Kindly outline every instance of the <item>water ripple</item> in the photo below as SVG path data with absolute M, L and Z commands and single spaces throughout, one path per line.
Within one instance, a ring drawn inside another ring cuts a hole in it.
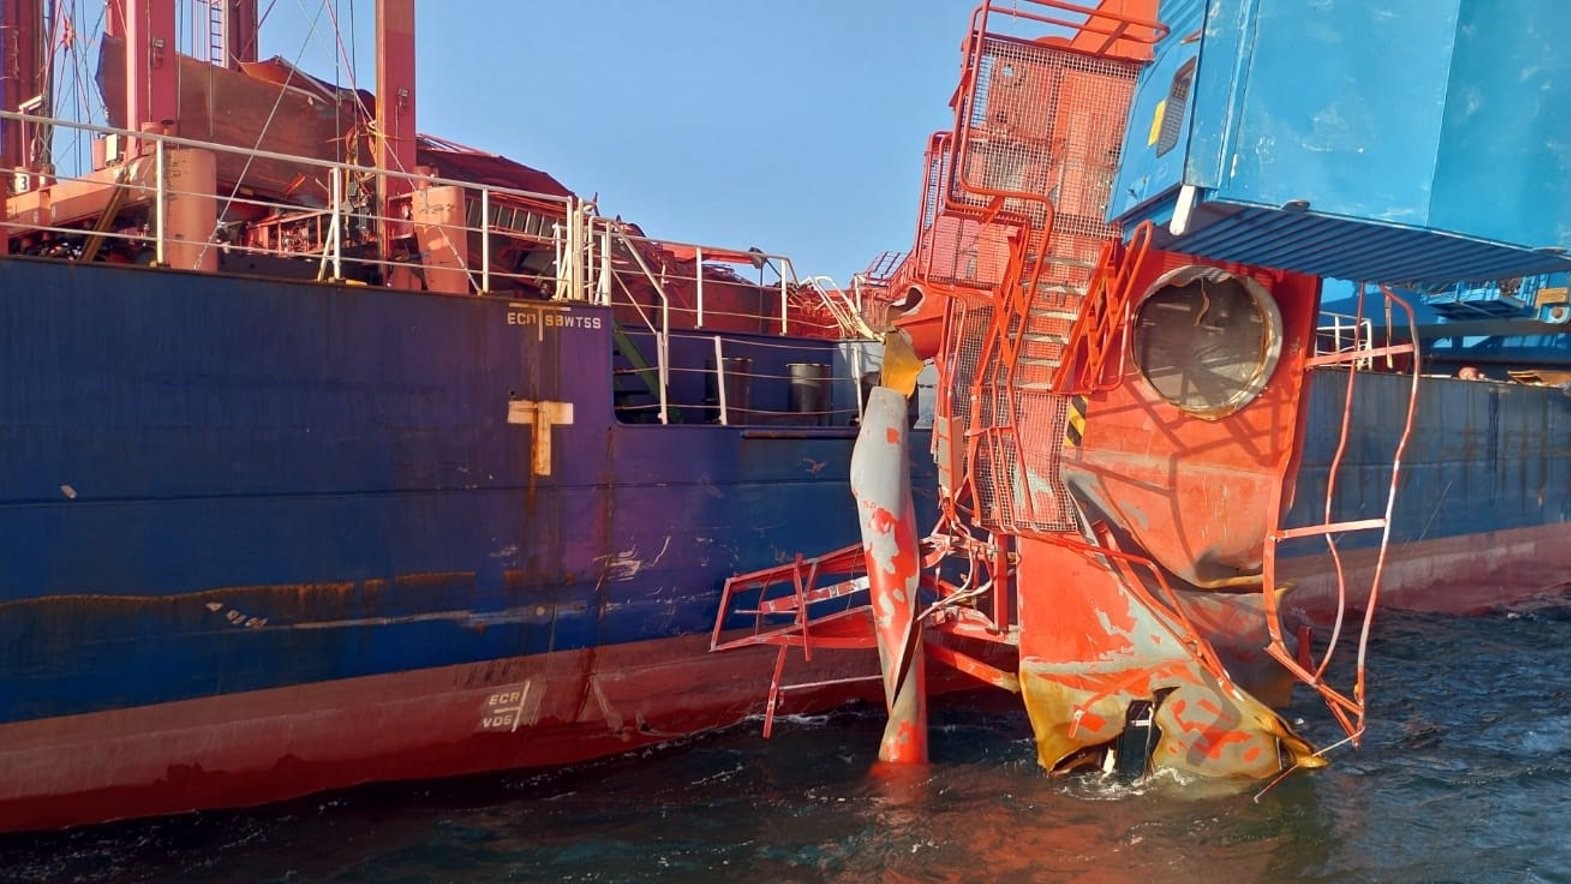
M 1167 774 L 1132 783 L 1109 778 L 1047 779 L 1036 766 L 1023 715 L 997 700 L 935 709 L 931 767 L 907 770 L 878 768 L 872 760 L 883 723 L 877 709 L 780 720 L 773 740 L 761 740 L 755 723 L 656 753 L 550 773 L 482 778 L 441 785 L 377 787 L 257 811 L 205 814 L 0 841 L 0 880 L 15 881 L 643 881 L 747 877 L 787 881 L 1168 881 L 1571 881 L 1571 841 L 1559 833 L 1571 813 L 1571 705 L 1564 674 L 1571 671 L 1571 605 L 1561 604 L 1467 619 L 1425 615 L 1386 615 L 1369 663 L 1374 680 L 1371 725 L 1362 750 L 1339 750 L 1325 771 L 1295 773 L 1254 801 L 1257 785 L 1199 783 Z M 1327 717 L 1303 695 L 1288 712 L 1321 738 L 1329 735 Z

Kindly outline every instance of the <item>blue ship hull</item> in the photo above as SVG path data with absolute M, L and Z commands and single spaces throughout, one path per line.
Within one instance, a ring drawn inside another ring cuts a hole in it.
M 761 706 L 772 654 L 705 654 L 725 577 L 853 542 L 858 531 L 847 480 L 854 427 L 621 424 L 614 415 L 612 314 L 603 308 L 15 260 L 5 262 L 0 316 L 0 769 L 18 772 L 0 779 L 0 829 L 35 828 L 224 804 L 254 803 L 357 782 L 579 760 L 737 721 Z M 774 339 L 778 361 L 833 361 L 833 342 Z M 549 427 L 549 447 L 530 416 L 537 403 L 571 404 Z M 873 672 L 868 658 L 842 654 L 816 670 Z M 308 736 L 326 720 L 337 740 Z M 916 486 L 931 499 L 931 473 Z
M 1428 376 L 1421 381 L 1414 428 L 1403 458 L 1402 477 L 1392 514 L 1390 560 L 1381 595 L 1384 604 L 1405 609 L 1470 613 L 1563 591 L 1571 584 L 1571 531 L 1571 396 L 1556 388 Z M 1347 522 L 1384 516 L 1392 463 L 1407 408 L 1411 379 L 1403 375 L 1360 372 L 1355 383 L 1349 438 L 1332 499 L 1331 521 Z M 1313 525 L 1324 521 L 1330 467 L 1337 450 L 1346 390 L 1346 372 L 1322 369 L 1309 374 L 1306 394 L 1308 415 L 1293 503 L 1283 525 Z M 1303 538 L 1283 544 L 1284 575 L 1298 583 L 1286 596 L 1289 606 L 1314 616 L 1335 608 L 1335 581 L 1323 538 Z M 1347 554 L 1348 588 L 1356 602 L 1370 584 L 1381 532 L 1368 531 L 1343 535 L 1337 546 Z

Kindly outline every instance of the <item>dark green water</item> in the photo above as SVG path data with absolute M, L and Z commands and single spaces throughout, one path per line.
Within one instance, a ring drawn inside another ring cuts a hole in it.
M 785 723 L 767 743 L 753 726 L 648 754 L 546 775 L 494 777 L 449 784 L 368 789 L 257 811 L 207 814 L 0 841 L 0 879 L 27 881 L 629 881 L 633 880 L 1052 881 L 1571 881 L 1571 602 L 1523 612 L 1468 619 L 1388 613 L 1372 653 L 1374 719 L 1363 749 L 1338 751 L 1327 770 L 1296 774 L 1264 794 L 1201 788 L 1165 778 L 1134 785 L 1046 779 L 1033 763 L 1024 719 L 1007 703 L 935 709 L 931 768 L 894 775 L 874 774 L 871 763 L 882 721 L 869 710 Z M 1329 734 L 1317 705 L 1304 696 L 1291 711 L 1316 737 Z

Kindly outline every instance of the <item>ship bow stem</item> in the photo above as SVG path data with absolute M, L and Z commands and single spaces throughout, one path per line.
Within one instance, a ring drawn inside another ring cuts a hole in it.
M 878 386 L 871 391 L 852 458 L 851 481 L 859 515 L 868 574 L 870 598 L 888 718 L 879 753 L 881 762 L 926 763 L 927 757 L 924 656 L 920 651 L 920 632 L 917 616 L 920 557 L 910 482 L 907 396 L 889 386 Z

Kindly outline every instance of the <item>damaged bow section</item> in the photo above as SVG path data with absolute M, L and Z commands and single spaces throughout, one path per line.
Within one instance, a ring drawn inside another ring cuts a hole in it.
M 1336 537 L 1385 523 L 1337 518 L 1333 499 L 1342 452 L 1299 489 L 1309 369 L 1344 369 L 1349 403 L 1358 369 L 1371 365 L 1369 341 L 1317 352 L 1318 277 L 1162 249 L 1166 236 L 1148 221 L 1124 229 L 1108 220 L 1112 186 L 1130 149 L 1166 151 L 1184 124 L 1194 64 L 1159 82 L 1145 75 L 1165 50 L 1192 55 L 1205 4 L 1172 4 L 1178 23 L 1159 22 L 1157 0 L 1034 0 L 976 9 L 953 102 L 954 126 L 929 139 L 916 242 L 902 260 L 883 260 L 867 275 L 871 324 L 888 327 L 884 381 L 869 393 L 851 470 L 863 544 L 730 580 L 723 598 L 712 647 L 779 646 L 764 730 L 793 686 L 783 675 L 792 656 L 875 647 L 888 720 L 880 760 L 925 762 L 925 705 L 930 661 L 1022 695 L 1042 767 L 1055 774 L 1089 770 L 1137 777 L 1162 769 L 1215 778 L 1264 779 L 1326 762 L 1277 712 L 1300 682 L 1322 693 L 1354 742 L 1363 729 L 1364 677 L 1360 661 L 1352 690 L 1330 686 L 1327 673 L 1351 605 L 1373 611 L 1386 544 L 1381 538 L 1372 575 L 1358 592 L 1337 555 Z M 930 446 L 939 474 L 937 525 L 920 541 L 911 506 L 906 398 L 922 359 L 938 369 Z M 1312 537 L 1328 542 L 1338 590 L 1329 607 L 1330 639 L 1314 660 L 1309 605 L 1297 605 L 1277 552 Z M 1324 502 L 1322 523 L 1289 528 L 1282 524 L 1296 497 Z M 1391 510 L 1403 438 L 1396 441 L 1388 468 Z M 1155 119 L 1130 120 L 1150 95 L 1159 98 Z M 1387 313 L 1406 307 L 1383 289 Z
M 1041 765 L 1054 773 L 1096 768 L 1136 776 L 1162 768 L 1212 776 L 1268 778 L 1291 766 L 1316 767 L 1323 763 L 1277 714 L 1232 678 L 1213 645 L 1188 618 L 1185 601 L 1172 590 L 1159 570 L 1140 558 L 1065 537 L 1048 542 L 1025 540 L 1021 544 L 1022 617 L 1020 678 Z

